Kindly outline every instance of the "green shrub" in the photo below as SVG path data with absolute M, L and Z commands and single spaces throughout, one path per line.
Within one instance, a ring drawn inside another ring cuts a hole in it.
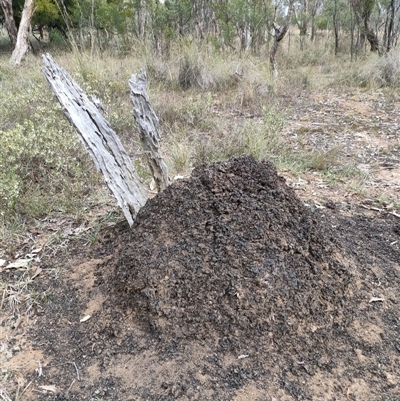
M 94 176 L 91 163 L 71 126 L 64 117 L 61 109 L 43 81 L 42 83 L 33 83 L 25 87 L 25 91 L 15 91 L 7 94 L 3 92 L 0 101 L 0 106 L 4 112 L 5 117 L 0 128 L 0 210 L 2 214 L 18 213 L 30 216 L 34 216 L 49 212 L 54 208 L 65 208 L 68 203 L 71 207 L 71 200 L 79 201 L 82 197 L 82 187 L 89 185 Z

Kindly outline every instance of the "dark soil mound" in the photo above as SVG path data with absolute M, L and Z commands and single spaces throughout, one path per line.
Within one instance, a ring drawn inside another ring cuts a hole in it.
M 30 334 L 33 348 L 20 351 L 17 361 L 34 360 L 28 382 L 33 382 L 31 401 L 55 399 L 73 401 L 102 399 L 128 401 L 138 400 L 161 401 L 183 400 L 252 401 L 279 400 L 400 401 L 400 313 L 400 233 L 398 215 L 359 210 L 351 202 L 327 203 L 327 209 L 315 210 L 302 204 L 270 163 L 256 163 L 252 158 L 240 158 L 223 163 L 197 168 L 190 179 L 176 182 L 142 209 L 132 230 L 125 222 L 102 229 L 96 236 L 97 241 L 90 247 L 86 239 L 78 239 L 55 258 L 52 251 L 41 264 L 43 280 L 34 279 L 37 292 L 48 294 L 48 301 L 36 305 Z M 43 394 L 43 387 L 57 384 L 57 396 Z M 43 375 L 38 375 L 36 366 L 42 358 Z
M 349 287 L 352 277 L 348 263 L 342 257 L 333 237 L 330 226 L 304 206 L 269 162 L 257 163 L 249 156 L 214 165 L 198 167 L 190 179 L 177 182 L 147 204 L 139 214 L 132 232 L 131 243 L 123 247 L 115 272 L 115 278 L 119 301 L 122 292 L 124 306 L 131 307 L 135 315 L 162 338 L 216 340 L 219 344 L 246 349 L 274 343 L 274 347 L 296 348 L 297 353 L 310 358 L 318 343 L 322 344 L 326 336 L 338 332 L 347 324 L 344 312 L 350 294 Z

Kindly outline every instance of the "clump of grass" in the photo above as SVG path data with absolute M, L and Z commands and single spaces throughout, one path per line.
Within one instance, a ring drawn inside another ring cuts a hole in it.
M 338 164 L 338 157 L 341 151 L 341 147 L 334 147 L 326 151 L 315 151 L 311 152 L 311 153 L 307 159 L 307 165 L 309 169 L 316 171 L 324 171 L 334 167 Z
M 179 71 L 178 76 L 178 80 L 179 86 L 183 89 L 187 89 L 197 87 L 202 88 L 206 88 L 212 86 L 213 84 L 212 78 L 202 64 L 201 59 L 192 54 L 185 52 L 180 61 Z
M 400 82 L 400 49 L 394 47 L 393 49 L 379 58 L 371 57 L 369 63 L 366 64 L 360 75 L 360 79 L 365 79 L 370 81 L 372 85 L 380 87 L 389 87 L 394 88 L 399 86 Z
M 241 63 L 235 54 L 229 52 L 221 53 L 215 50 L 212 46 L 194 41 L 190 42 L 182 41 L 172 45 L 170 50 L 167 55 L 154 54 L 151 50 L 143 49 L 142 56 L 144 60 L 144 64 L 148 72 L 150 77 L 165 88 L 174 90 L 178 88 L 183 90 L 194 89 L 198 91 L 221 91 L 236 87 L 239 81 L 238 67 Z
M 198 136 L 194 146 L 193 163 L 195 166 L 206 163 L 210 163 L 229 159 L 231 157 L 243 155 L 247 153 L 243 138 L 241 135 L 229 135 L 225 134 L 215 135 L 205 134 Z
M 196 92 L 186 92 L 185 94 L 173 92 L 164 92 L 159 94 L 159 98 L 154 104 L 163 127 L 168 131 L 175 133 L 182 131 L 187 131 L 194 128 L 205 131 L 211 129 L 213 125 L 212 118 L 212 113 L 213 99 L 210 92 Z
M 170 172 L 174 174 L 186 174 L 191 168 L 192 148 L 186 139 L 182 141 L 177 140 L 173 142 L 173 143 L 169 150 L 169 155 L 168 157 L 170 166 Z
M 251 155 L 257 160 L 261 160 L 278 157 L 282 151 L 283 144 L 280 133 L 285 123 L 282 113 L 272 106 L 268 110 L 264 109 L 262 118 L 245 120 L 240 125 L 236 125 L 229 127 L 221 133 L 216 135 L 205 135 L 199 136 L 195 145 L 194 162 L 195 166 L 206 162 L 213 162 L 228 159 L 231 157 L 245 155 Z

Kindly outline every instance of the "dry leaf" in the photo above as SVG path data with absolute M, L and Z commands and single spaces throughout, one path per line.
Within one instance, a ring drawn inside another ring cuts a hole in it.
M 6 262 L 6 260 L 2 259 L 0 259 L 0 267 L 4 266 Z
M 47 392 L 47 391 L 51 392 L 56 393 L 56 386 L 54 385 L 45 385 L 43 386 L 39 386 L 39 388 Z
M 18 328 L 21 324 L 23 320 L 23 317 L 22 316 L 18 316 L 18 318 L 14 324 L 13 326 L 14 330 L 17 330 Z
M 149 186 L 151 191 L 152 191 L 156 190 L 157 186 L 156 187 L 156 183 L 154 179 L 152 179 Z
M 31 278 L 31 280 L 35 279 L 43 270 L 39 267 L 37 267 L 35 272 Z
M 86 321 L 90 319 L 91 315 L 87 315 L 85 316 L 81 319 L 80 320 L 81 323 Z

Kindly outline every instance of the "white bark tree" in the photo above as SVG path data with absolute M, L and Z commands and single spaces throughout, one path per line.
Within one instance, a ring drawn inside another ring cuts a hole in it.
M 25 56 L 29 49 L 29 40 L 30 26 L 31 20 L 35 10 L 34 5 L 34 0 L 25 0 L 24 6 L 18 31 L 16 44 L 9 63 L 16 65 L 20 64 L 22 60 Z

